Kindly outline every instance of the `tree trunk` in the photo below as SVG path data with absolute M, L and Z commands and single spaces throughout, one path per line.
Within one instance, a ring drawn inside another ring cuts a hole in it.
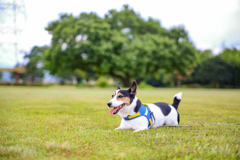
M 130 79 L 126 78 L 123 78 L 122 81 L 124 87 L 129 87 L 131 84 Z
M 171 79 L 170 82 L 171 87 L 172 87 L 176 86 L 174 85 L 175 83 L 174 79 Z
M 19 82 L 19 73 L 18 72 L 14 72 L 15 78 L 15 83 L 18 84 Z
M 220 83 L 219 82 L 215 82 L 215 87 L 218 88 L 220 87 Z
M 30 73 L 30 83 L 33 84 L 34 84 L 35 80 L 34 75 L 33 73 Z
M 145 78 L 137 78 L 136 80 L 139 85 L 144 79 Z
M 177 87 L 181 87 L 181 80 L 178 79 L 177 82 Z

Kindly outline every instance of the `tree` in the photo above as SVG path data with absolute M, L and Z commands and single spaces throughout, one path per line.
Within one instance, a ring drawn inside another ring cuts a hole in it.
M 199 60 L 198 61 L 200 65 L 201 63 L 214 57 L 213 52 L 212 54 L 212 50 L 204 50 L 202 53 L 201 51 L 198 57 L 199 57 Z
M 192 43 L 189 40 L 187 33 L 183 27 L 174 28 L 171 30 L 167 30 L 162 27 L 161 26 L 160 22 L 151 18 L 145 20 L 132 9 L 125 5 L 121 11 L 111 10 L 102 18 L 93 13 L 82 13 L 77 17 L 65 14 L 61 15 L 59 20 L 52 22 L 47 26 L 46 30 L 50 32 L 53 36 L 51 46 L 44 56 L 45 62 L 45 68 L 49 70 L 51 74 L 64 75 L 72 73 L 77 69 L 93 72 L 100 74 L 107 74 L 121 80 L 124 86 L 128 86 L 131 80 L 135 79 L 140 83 L 141 81 L 158 73 L 159 69 L 164 69 L 168 72 L 172 72 L 176 70 L 181 74 L 185 74 L 189 69 L 193 67 L 196 56 L 196 50 Z
M 40 47 L 36 46 L 34 46 L 28 55 L 27 53 L 24 58 L 29 60 L 28 61 L 28 62 L 25 67 L 26 67 L 26 68 L 30 74 L 30 80 L 32 84 L 33 84 L 35 80 L 34 77 L 37 77 L 35 76 L 42 78 L 44 76 L 43 71 L 42 64 L 43 66 L 42 57 L 42 56 L 44 52 L 47 48 L 47 46 Z
M 236 88 L 236 87 L 240 86 L 240 50 L 235 49 L 237 48 L 231 48 L 233 49 L 226 48 L 223 52 L 219 54 L 219 56 L 222 60 L 226 62 L 232 66 L 233 70 L 232 72 L 234 73 L 233 78 L 231 84 L 232 85 Z
M 233 71 L 233 67 L 229 64 L 221 59 L 219 56 L 216 56 L 212 58 L 205 61 L 198 66 L 197 66 L 193 75 L 195 81 L 199 81 L 206 84 L 211 83 L 217 88 L 224 85 L 224 84 L 228 84 L 232 82 L 233 75 L 234 75 Z
M 233 49 L 225 48 L 223 52 L 219 54 L 220 58 L 232 65 L 235 66 L 240 69 L 240 50 L 235 49 L 237 48 L 231 48 Z

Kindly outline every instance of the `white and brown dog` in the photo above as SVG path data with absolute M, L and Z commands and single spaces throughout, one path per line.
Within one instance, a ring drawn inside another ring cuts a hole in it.
M 174 96 L 173 103 L 172 105 L 162 102 L 160 102 L 149 104 L 140 103 L 142 102 L 136 97 L 137 83 L 136 81 L 133 81 L 129 89 L 128 90 L 124 90 L 120 89 L 119 84 L 118 82 L 118 87 L 116 91 L 113 93 L 112 98 L 107 104 L 109 108 L 114 108 L 109 112 L 112 114 L 119 114 L 122 118 L 120 126 L 114 130 L 121 129 L 134 129 L 134 132 L 136 132 L 147 129 L 151 127 L 156 128 L 162 126 L 177 126 L 179 123 L 180 117 L 178 111 L 177 113 L 178 106 L 181 100 L 182 95 L 182 91 Z

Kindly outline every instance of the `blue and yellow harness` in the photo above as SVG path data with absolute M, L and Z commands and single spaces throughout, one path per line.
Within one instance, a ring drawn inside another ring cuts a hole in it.
M 126 117 L 124 117 L 124 120 L 129 121 L 127 120 L 132 120 L 139 117 L 143 116 L 147 118 L 148 122 L 148 128 L 149 128 L 153 125 L 155 120 L 154 116 L 147 105 L 144 103 L 142 103 L 140 108 L 138 112 L 134 115 L 130 115 Z

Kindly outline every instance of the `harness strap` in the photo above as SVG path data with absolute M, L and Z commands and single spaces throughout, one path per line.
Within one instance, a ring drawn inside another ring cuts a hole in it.
M 130 119 L 133 119 L 138 116 L 140 116 L 140 112 L 138 112 L 134 115 L 133 115 L 130 116 L 130 115 L 126 118 Z
M 126 117 L 124 117 L 124 120 L 128 120 L 126 121 L 130 120 L 143 116 L 147 118 L 148 122 L 148 127 L 150 128 L 155 122 L 155 118 L 149 107 L 144 103 L 143 102 L 138 112 L 134 115 L 130 115 Z
M 155 117 L 153 113 L 152 111 L 151 113 L 151 111 L 147 104 L 145 103 L 141 103 L 148 108 L 151 114 L 152 118 L 152 119 L 149 119 L 150 122 L 151 120 L 151 126 L 150 127 L 154 124 L 155 124 Z M 153 123 L 152 120 L 153 118 L 153 122 L 154 121 Z

